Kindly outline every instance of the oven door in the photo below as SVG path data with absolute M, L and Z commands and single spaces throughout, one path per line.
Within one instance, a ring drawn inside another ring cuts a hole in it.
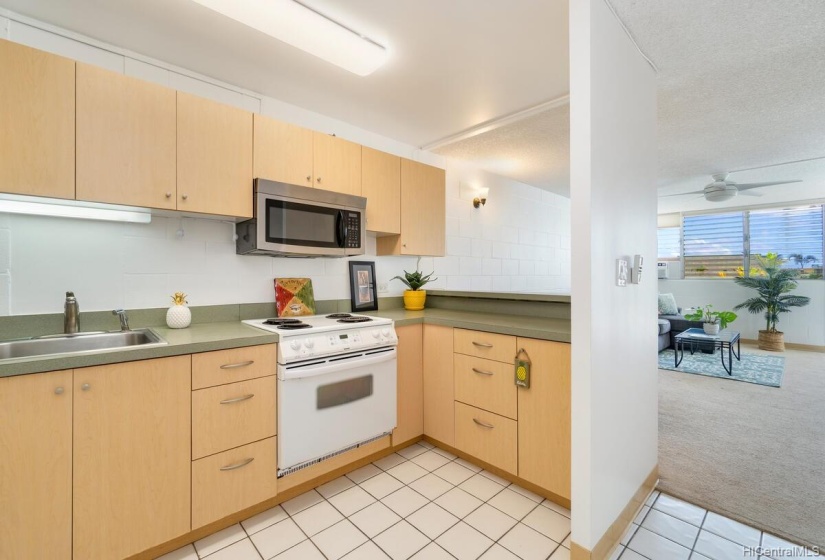
M 361 443 L 391 432 L 396 425 L 396 412 L 397 356 L 395 347 L 386 348 L 287 365 L 278 364 L 278 476 L 289 474 L 290 470 L 316 462 Z

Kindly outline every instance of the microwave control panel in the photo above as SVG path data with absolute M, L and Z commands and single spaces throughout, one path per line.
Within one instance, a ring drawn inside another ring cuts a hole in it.
M 361 214 L 358 212 L 345 212 L 346 226 L 347 230 L 346 241 L 346 248 L 361 248 Z

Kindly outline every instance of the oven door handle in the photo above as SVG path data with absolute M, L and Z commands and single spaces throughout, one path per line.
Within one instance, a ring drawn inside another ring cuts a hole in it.
M 394 347 L 392 350 L 349 360 L 342 360 L 298 368 L 291 369 L 281 366 L 278 367 L 278 376 L 281 381 L 287 381 L 335 373 L 340 373 L 349 370 L 397 360 L 397 352 Z

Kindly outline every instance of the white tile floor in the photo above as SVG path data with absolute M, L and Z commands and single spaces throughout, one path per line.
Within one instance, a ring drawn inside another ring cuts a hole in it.
M 570 511 L 422 441 L 361 468 L 247 520 L 166 555 L 160 560 L 304 560 L 433 559 L 484 560 L 513 559 L 570 560 Z M 744 546 L 771 548 L 777 557 L 795 545 L 666 495 L 655 493 L 629 530 L 610 560 L 722 560 L 758 557 L 746 554 Z

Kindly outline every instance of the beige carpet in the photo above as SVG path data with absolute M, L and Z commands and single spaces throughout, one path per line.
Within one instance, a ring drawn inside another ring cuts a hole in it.
M 659 370 L 659 438 L 660 488 L 666 492 L 797 543 L 825 548 L 825 354 L 790 350 L 784 353 L 787 371 L 780 389 L 664 370 Z M 758 348 L 743 345 L 742 352 L 758 353 Z

